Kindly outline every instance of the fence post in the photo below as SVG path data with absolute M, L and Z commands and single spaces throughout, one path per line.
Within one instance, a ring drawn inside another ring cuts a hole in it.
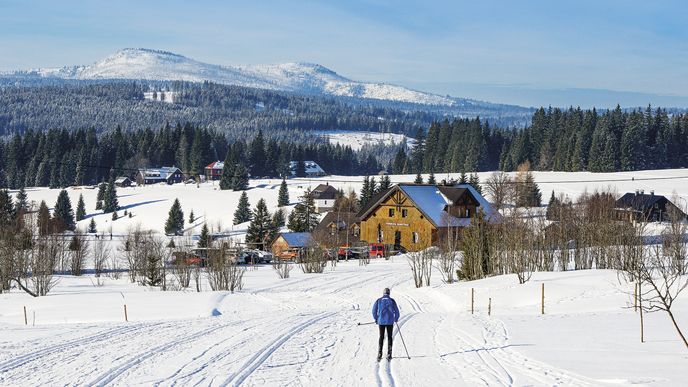
M 24 306 L 23 309 L 24 315 L 25 325 L 28 325 L 27 313 L 26 306 Z
M 124 310 L 125 322 L 128 322 L 127 305 L 125 304 L 124 304 Z
M 491 298 L 489 298 L 488 301 L 488 316 L 491 316 Z
M 471 291 L 471 314 L 474 314 L 474 288 L 472 288 Z
M 543 282 L 541 285 L 541 314 L 544 315 L 545 313 L 545 285 Z

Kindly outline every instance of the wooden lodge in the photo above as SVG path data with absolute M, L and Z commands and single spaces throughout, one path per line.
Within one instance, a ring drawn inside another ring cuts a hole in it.
M 441 235 L 451 227 L 461 228 L 468 226 L 478 211 L 482 211 L 488 221 L 498 220 L 499 215 L 483 197 L 471 186 L 467 184 L 444 186 L 417 184 L 398 184 L 374 196 L 365 208 L 361 209 L 358 215 L 360 223 L 360 237 L 362 241 L 392 245 L 397 249 L 402 248 L 409 251 L 418 251 L 438 243 Z

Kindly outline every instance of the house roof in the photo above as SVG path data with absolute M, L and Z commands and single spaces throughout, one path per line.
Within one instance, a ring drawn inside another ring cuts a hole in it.
M 118 177 L 115 181 L 115 183 L 122 183 L 127 180 L 131 180 L 127 177 Z
M 151 179 L 166 180 L 171 175 L 178 171 L 180 171 L 179 168 L 173 166 L 173 167 L 150 168 L 144 169 L 140 169 L 139 172 L 147 179 Z
M 639 193 L 626 193 L 620 198 L 616 202 L 616 207 L 621 208 L 631 208 L 637 211 L 643 211 L 650 208 L 655 204 L 663 200 L 667 200 L 665 196 L 660 195 Z
M 309 160 L 304 161 L 304 162 L 306 174 L 324 174 L 325 172 L 315 161 Z M 290 161 L 289 164 L 290 169 L 294 174 L 297 166 L 297 161 Z
M 314 244 L 314 242 L 310 232 L 288 232 L 286 233 L 281 233 L 280 236 L 287 242 L 290 247 L 302 247 Z
M 327 184 L 319 184 L 315 189 L 311 191 L 311 197 L 316 200 L 323 199 L 335 199 L 337 191 L 334 187 Z
M 224 165 L 224 162 L 222 161 L 215 161 L 204 167 L 207 169 L 223 169 Z
M 439 227 L 444 227 L 451 226 L 458 227 L 470 225 L 471 218 L 459 218 L 451 215 L 445 210 L 448 205 L 453 205 L 453 203 L 467 192 L 478 202 L 480 208 L 483 212 L 488 220 L 497 220 L 500 216 L 498 212 L 471 186 L 467 184 L 461 184 L 452 186 L 440 187 L 435 185 L 413 184 L 399 184 L 386 191 L 378 193 L 370 201 L 368 206 L 359 212 L 359 216 L 362 220 L 366 216 L 397 189 L 401 190 L 415 205 L 434 226 Z

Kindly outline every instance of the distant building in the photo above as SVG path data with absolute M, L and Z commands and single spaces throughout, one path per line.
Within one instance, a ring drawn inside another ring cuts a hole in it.
M 357 214 L 353 212 L 338 212 L 334 211 L 326 214 L 313 231 L 313 238 L 323 247 L 328 248 L 357 245 L 360 241 L 360 227 L 357 223 L 358 219 Z
M 117 187 L 130 187 L 132 184 L 132 180 L 127 177 L 118 177 L 114 182 Z
M 280 233 L 276 239 L 273 242 L 271 246 L 271 250 L 274 256 L 280 259 L 298 259 L 302 249 L 309 247 L 315 246 L 316 244 L 310 232 L 286 232 L 284 233 Z
M 176 167 L 164 167 L 160 168 L 154 168 L 140 169 L 135 177 L 138 185 L 163 183 L 172 184 L 181 183 L 183 180 L 183 176 L 181 170 Z
M 224 167 L 224 162 L 222 161 L 215 161 L 205 167 L 205 175 L 208 181 L 209 180 L 218 180 L 221 178 L 223 169 Z
M 447 186 L 418 184 L 398 184 L 374 196 L 358 214 L 361 240 L 370 243 L 380 243 L 411 251 L 418 251 L 438 243 L 441 236 L 446 234 L 449 228 L 462 228 L 468 226 L 478 211 L 482 211 L 487 221 L 496 221 L 502 217 L 472 186 L 465 184 Z
M 311 191 L 311 196 L 313 199 L 315 208 L 318 213 L 324 213 L 330 211 L 334 208 L 334 205 L 337 194 L 337 190 L 333 186 L 329 186 L 329 184 L 321 184 Z
M 308 161 L 304 161 L 306 177 L 310 177 L 325 176 L 326 174 L 324 170 L 315 162 L 310 160 L 306 160 Z M 291 177 L 296 177 L 297 161 L 290 161 L 289 166 Z
M 684 220 L 686 219 L 686 214 L 673 203 L 664 196 L 660 195 L 655 195 L 654 191 L 650 191 L 650 194 L 645 194 L 644 191 L 637 190 L 633 193 L 627 193 L 617 200 L 615 204 L 616 217 L 622 220 L 635 221 L 652 222 L 669 220 L 676 216 Z

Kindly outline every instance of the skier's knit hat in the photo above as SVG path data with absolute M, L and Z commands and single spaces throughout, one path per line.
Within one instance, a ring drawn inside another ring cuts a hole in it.
M 389 288 L 385 288 L 383 291 L 383 294 L 386 295 L 390 295 L 390 290 Z

